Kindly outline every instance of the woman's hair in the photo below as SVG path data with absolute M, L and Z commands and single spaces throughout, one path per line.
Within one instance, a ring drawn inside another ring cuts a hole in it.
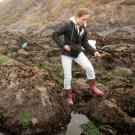
M 86 15 L 90 13 L 89 9 L 85 8 L 80 8 L 76 11 L 75 15 L 78 17 L 82 17 L 80 16 Z

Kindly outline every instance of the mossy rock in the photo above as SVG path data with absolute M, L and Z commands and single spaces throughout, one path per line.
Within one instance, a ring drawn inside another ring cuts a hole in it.
M 88 118 L 89 118 L 96 123 L 104 124 L 105 123 L 119 122 L 125 121 L 125 117 L 127 117 L 119 107 L 115 105 L 112 101 L 106 100 L 100 98 L 96 98 L 96 96 L 94 99 L 93 97 L 89 103 L 88 109 L 90 109 L 89 113 L 87 114 Z M 115 102 L 115 99 L 114 100 Z
M 86 135 L 102 135 L 99 130 L 95 125 L 93 122 L 88 122 L 88 123 L 81 125 L 82 131 L 83 134 Z
M 114 71 L 117 76 L 127 77 L 132 74 L 132 73 L 131 69 L 130 69 L 123 67 L 119 67 L 114 70 L 116 71 Z
M 93 112 L 91 115 L 91 117 L 95 122 L 99 123 L 103 123 L 103 118 L 101 113 L 99 112 L 95 112 L 97 111 Z
M 134 90 L 135 89 L 131 90 L 125 92 L 118 97 L 118 103 L 122 108 L 125 112 L 126 112 L 131 116 L 135 116 L 135 95 Z
M 0 54 L 0 65 L 1 65 L 5 64 L 9 62 L 9 58 L 7 56 Z
M 0 46 L 0 54 L 4 54 L 3 55 L 7 54 L 8 50 L 9 49 L 5 46 Z
M 19 125 L 23 127 L 23 128 L 27 128 L 30 124 L 32 117 L 32 116 L 31 112 L 24 112 L 20 114 L 19 119 Z
M 0 112 L 0 122 L 4 123 L 4 121 L 5 123 L 8 117 L 8 114 L 5 112 Z
M 5 66 L 6 65 L 11 66 L 15 66 L 23 64 L 19 62 L 14 59 L 2 54 L 0 54 L 0 66 Z
M 26 61 L 25 64 L 29 66 L 34 66 L 34 63 L 31 61 Z
M 5 75 L 5 71 L 4 70 L 0 68 L 0 80 L 3 79 L 4 75 Z
M 59 51 L 57 50 L 53 50 L 47 53 L 47 57 L 50 58 L 59 56 Z
M 63 78 L 63 72 L 62 68 L 58 67 L 54 67 L 53 72 L 52 72 L 54 76 L 58 77 L 59 78 Z
M 114 80 L 119 79 L 121 77 L 125 77 L 126 78 L 131 75 L 132 75 L 132 70 L 124 67 L 116 67 L 115 69 L 111 70 L 106 73 L 107 76 Z
M 45 63 L 42 63 L 38 65 L 38 67 L 45 70 L 49 69 L 49 65 Z

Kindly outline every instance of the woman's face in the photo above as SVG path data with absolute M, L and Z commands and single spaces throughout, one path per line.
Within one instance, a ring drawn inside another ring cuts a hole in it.
M 90 17 L 90 15 L 88 14 L 86 15 L 84 15 L 80 17 L 77 17 L 77 23 L 79 26 L 83 26 L 88 20 Z

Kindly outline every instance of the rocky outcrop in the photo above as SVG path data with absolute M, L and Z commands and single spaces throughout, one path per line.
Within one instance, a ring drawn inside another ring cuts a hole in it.
M 135 112 L 134 114 L 135 110 L 135 105 L 134 101 L 135 103 L 134 91 L 135 89 L 130 89 L 124 92 L 117 98 L 118 102 L 118 104 L 121 108 L 122 106 L 122 108 L 126 113 L 127 111 L 127 114 L 133 117 L 134 117 Z
M 109 134 L 108 133 L 113 135 L 120 134 L 128 134 L 133 135 L 134 133 L 135 122 L 134 121 L 134 96 L 135 95 L 131 94 L 134 89 L 130 90 L 125 90 L 126 92 L 121 91 L 119 87 L 119 89 L 113 89 L 107 88 L 110 86 L 106 86 L 100 83 L 97 84 L 97 86 L 101 89 L 105 91 L 106 95 L 104 98 L 102 98 L 96 97 L 92 95 L 88 86 L 86 83 L 86 80 L 82 79 L 79 79 L 74 82 L 74 98 L 76 105 L 76 111 L 84 114 L 87 115 L 90 120 L 95 122 L 100 131 L 101 132 L 105 134 Z M 111 91 L 113 91 L 113 94 L 111 94 Z M 124 87 L 123 85 L 122 88 Z M 119 92 L 114 92 L 117 91 Z
M 70 112 L 68 107 L 66 103 L 65 95 L 63 90 L 59 88 L 51 78 L 48 72 L 40 71 L 36 68 L 32 68 L 28 67 L 24 66 L 26 67 L 14 67 L 0 68 L 0 73 L 4 72 L 6 74 L 3 74 L 2 78 L 0 81 L 0 90 L 1 94 L 0 99 L 0 126 L 18 134 L 19 135 L 24 135 L 32 134 L 32 135 L 43 132 L 49 133 L 52 132 L 68 123 L 70 119 Z
M 120 1 L 114 0 L 104 0 L 96 1 L 92 0 L 86 1 L 73 1 L 53 0 L 49 1 L 49 0 L 45 1 L 39 0 L 40 1 L 32 0 L 19 1 L 17 0 L 4 0 L 8 2 L 6 2 L 0 5 L 0 11 L 1 9 L 0 16 L 0 24 L 2 27 L 10 26 L 7 28 L 16 29 L 21 31 L 25 31 L 26 29 L 37 28 L 38 26 L 39 30 L 42 26 L 53 26 L 61 22 L 66 20 L 71 16 L 73 12 L 75 12 L 78 7 L 86 7 L 90 9 L 91 11 L 91 15 L 90 24 L 106 26 L 111 25 L 120 26 L 121 24 L 124 25 L 133 25 L 135 22 L 134 13 L 135 11 L 134 6 L 134 0 L 129 0 L 128 2 L 125 0 L 118 0 Z
M 95 59 L 86 52 L 87 55 L 94 66 L 97 78 L 97 85 L 105 92 L 106 96 L 103 98 L 98 98 L 92 95 L 85 79 L 86 75 L 84 70 L 73 62 L 73 94 L 75 105 L 70 108 L 67 105 L 64 91 L 63 90 L 63 74 L 59 54 L 60 56 L 60 51 L 50 37 L 51 37 L 51 32 L 55 29 L 54 27 L 50 28 L 49 27 L 40 29 L 28 29 L 22 33 L 15 31 L 10 32 L 6 30 L 1 32 L 0 39 L 0 112 L 0 126 L 8 129 L 13 132 L 17 133 L 19 135 L 28 135 L 45 132 L 46 134 L 54 131 L 55 130 L 68 123 L 70 119 L 70 112 L 74 111 L 85 114 L 90 118 L 90 120 L 101 125 L 107 124 L 111 126 L 113 130 L 113 133 L 108 128 L 105 133 L 105 128 L 99 128 L 103 134 L 128 134 L 134 133 L 134 100 L 135 78 L 134 61 L 135 47 L 134 32 L 133 25 L 125 28 L 120 27 L 115 28 L 109 27 L 107 29 L 104 27 L 97 27 L 93 33 L 91 28 L 90 39 L 97 39 L 97 47 L 103 56 L 100 60 Z M 23 43 L 27 43 L 27 47 L 22 48 Z
M 124 66 L 133 68 L 135 67 L 134 63 L 135 53 L 135 45 L 131 44 L 133 45 L 131 45 L 115 44 L 113 45 L 105 46 L 102 48 L 100 49 L 102 50 L 111 54 L 112 55 L 107 55 L 103 58 L 106 62 L 104 64 L 106 63 L 106 66 L 108 62 L 108 66 L 110 66 L 110 68 L 115 66 Z M 110 63 L 111 61 L 111 65 Z

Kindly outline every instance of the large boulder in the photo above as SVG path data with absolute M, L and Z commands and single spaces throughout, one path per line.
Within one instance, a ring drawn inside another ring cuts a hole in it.
M 127 114 L 133 117 L 135 117 L 135 89 L 130 89 L 124 92 L 120 95 L 119 96 L 117 99 L 118 103 L 118 104 L 123 110 L 123 111 L 127 112 Z
M 26 67 L 12 67 L 1 69 L 5 73 L 0 81 L 0 126 L 10 130 L 11 131 L 16 133 L 19 135 L 27 135 L 31 134 L 33 135 L 37 133 L 46 132 L 46 133 L 51 132 L 52 132 L 57 129 L 68 123 L 70 119 L 70 112 L 68 107 L 63 89 L 59 88 L 55 83 L 50 76 L 48 72 L 45 72 L 42 70 L 39 71 L 38 68 L 32 68 L 28 67 L 24 66 Z
M 74 87 L 73 92 L 75 104 L 76 108 L 74 109 L 78 112 L 86 114 L 90 120 L 96 122 L 94 123 L 98 123 L 100 129 L 100 125 L 104 125 L 107 124 L 111 126 L 116 129 L 118 133 L 127 134 L 132 134 L 134 131 L 135 124 L 134 119 L 129 116 L 128 113 L 130 113 L 134 114 L 134 95 L 128 94 L 128 91 L 124 93 L 123 90 L 120 94 L 119 92 L 119 96 L 115 95 L 115 93 L 111 93 L 109 86 L 109 82 L 107 86 L 103 84 L 99 83 L 97 83 L 97 86 L 101 89 L 105 91 L 105 97 L 97 97 L 91 94 L 90 90 L 87 84 L 86 85 L 86 80 L 81 78 L 79 79 L 74 81 Z M 110 85 L 112 83 L 111 81 Z
M 103 59 L 104 63 L 103 61 L 103 66 L 105 66 L 105 65 L 111 68 L 111 67 L 118 66 L 122 66 L 122 65 L 127 67 L 131 67 L 132 64 L 132 67 L 135 67 L 134 60 L 135 49 L 135 45 L 131 45 L 117 44 L 113 44 L 115 45 L 110 45 L 102 47 L 101 50 L 106 52 L 108 53 L 104 55 Z

